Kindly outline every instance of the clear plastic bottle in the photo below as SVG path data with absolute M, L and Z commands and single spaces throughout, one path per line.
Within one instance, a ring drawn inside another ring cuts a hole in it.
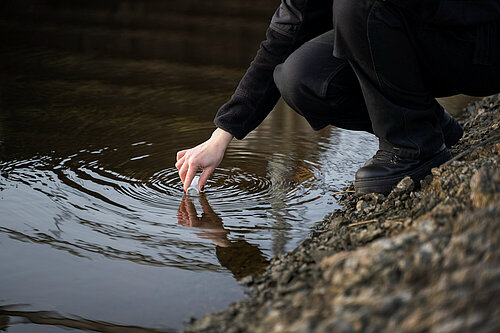
M 199 176 L 195 176 L 192 181 L 190 185 L 186 191 L 186 195 L 193 196 L 197 196 L 201 193 L 200 192 L 198 185 L 199 180 Z

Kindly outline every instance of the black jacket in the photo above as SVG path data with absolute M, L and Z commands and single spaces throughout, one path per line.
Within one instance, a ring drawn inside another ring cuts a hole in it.
M 214 121 L 215 125 L 231 133 L 238 139 L 242 139 L 265 119 L 278 101 L 280 94 L 273 81 L 273 72 L 275 67 L 282 62 L 294 51 L 305 42 L 333 28 L 331 8 L 334 0 L 283 0 L 280 6 L 275 13 L 266 34 L 267 39 L 261 43 L 260 49 L 239 84 L 231 99 L 219 109 Z M 448 26 L 459 25 L 475 25 L 500 20 L 500 0 L 386 0 L 414 17 L 419 16 L 431 24 Z

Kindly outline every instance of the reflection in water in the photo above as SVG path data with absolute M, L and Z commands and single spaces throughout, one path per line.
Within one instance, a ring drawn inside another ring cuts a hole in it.
M 216 254 L 220 264 L 230 270 L 237 280 L 249 275 L 261 274 L 269 263 L 261 251 L 258 246 L 250 244 L 243 239 L 232 241 L 227 238 L 230 231 L 225 229 L 223 225 L 222 220 L 213 210 L 209 204 L 206 195 L 202 194 L 197 197 L 202 208 L 202 215 L 198 216 L 193 200 L 195 199 L 188 196 L 184 196 L 178 211 L 178 224 L 189 227 L 200 229 L 202 231 L 194 233 L 202 239 L 208 239 L 216 244 Z
M 3 312 L 3 310 L 0 310 L 0 330 L 2 331 L 6 331 L 9 325 L 10 320 L 8 315 L 4 315 Z
M 201 205 L 203 212 L 200 217 L 198 217 L 195 206 L 190 197 L 186 195 L 183 197 L 177 214 L 178 224 L 183 226 L 201 229 L 203 231 L 194 233 L 202 239 L 209 239 L 219 246 L 227 247 L 231 244 L 227 237 L 230 232 L 223 227 L 222 219 L 213 211 L 204 194 L 201 194 L 197 197 Z
M 110 333 L 160 333 L 174 332 L 171 330 L 158 330 L 133 326 L 127 326 L 119 325 L 98 321 L 94 321 L 79 317 L 65 317 L 56 312 L 48 311 L 21 311 L 15 310 L 15 306 L 0 306 L 0 331 L 5 330 L 10 326 L 23 323 L 29 323 L 48 326 L 58 326 L 67 329 L 77 329 L 87 331 L 92 331 Z

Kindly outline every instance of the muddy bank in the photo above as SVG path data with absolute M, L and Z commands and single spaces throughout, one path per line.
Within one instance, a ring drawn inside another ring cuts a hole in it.
M 273 259 L 266 272 L 258 277 L 247 277 L 243 281 L 248 287 L 248 298 L 244 301 L 230 305 L 226 311 L 194 320 L 186 328 L 186 332 L 380 332 L 384 331 L 415 332 L 498 332 L 500 327 L 500 152 L 500 95 L 484 99 L 466 108 L 460 120 L 465 129 L 464 138 L 451 150 L 455 158 L 438 168 L 417 187 L 410 179 L 403 180 L 389 196 L 372 194 L 357 196 L 352 193 L 344 193 L 337 195 L 344 208 L 327 216 L 303 243 L 290 253 Z

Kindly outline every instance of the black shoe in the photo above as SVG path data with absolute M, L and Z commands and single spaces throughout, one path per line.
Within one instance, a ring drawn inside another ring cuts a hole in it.
M 445 144 L 447 148 L 451 148 L 455 144 L 456 144 L 463 135 L 464 131 L 462 127 L 447 111 L 443 109 L 444 111 L 440 123 L 442 130 Z
M 388 194 L 404 177 L 409 176 L 417 183 L 430 173 L 431 169 L 440 165 L 450 159 L 451 155 L 447 149 L 443 149 L 428 159 L 424 160 L 420 160 L 409 158 L 404 158 L 399 156 L 393 152 L 382 150 L 378 150 L 374 157 L 370 160 L 361 168 L 357 171 L 354 184 L 356 192 L 360 194 L 373 193 L 379 193 Z

